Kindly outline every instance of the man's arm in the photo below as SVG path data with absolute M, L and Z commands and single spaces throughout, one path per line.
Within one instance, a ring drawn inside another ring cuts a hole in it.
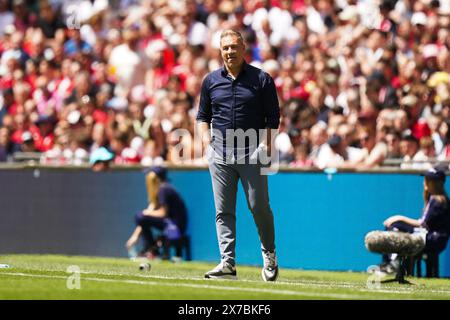
M 278 129 L 280 122 L 280 110 L 278 98 L 275 85 L 273 80 L 267 73 L 263 83 L 262 90 L 262 100 L 264 113 L 266 120 L 266 128 Z
M 201 141 L 202 141 L 202 150 L 206 150 L 204 148 L 205 144 L 207 146 L 210 144 L 211 140 L 210 126 L 212 118 L 212 108 L 210 95 L 209 88 L 209 77 L 207 76 L 203 81 L 201 89 L 201 93 L 198 113 L 196 119 L 199 125 L 197 126 Z
M 199 107 L 196 119 L 199 123 L 204 122 L 208 124 L 210 124 L 212 119 L 212 108 L 210 95 L 209 88 L 210 84 L 209 83 L 209 78 L 208 76 L 203 80 L 202 84 L 200 98 Z
M 263 108 L 266 120 L 265 130 L 264 135 L 261 139 L 262 143 L 267 147 L 268 152 L 268 156 L 271 156 L 272 139 L 274 138 L 273 132 L 279 127 L 280 121 L 280 110 L 278 98 L 275 85 L 273 80 L 270 75 L 266 74 L 265 80 L 263 84 L 262 91 L 262 98 Z
M 209 145 L 211 141 L 210 124 L 211 123 L 203 122 L 199 122 L 198 125 L 198 130 L 203 144 Z
M 268 127 L 266 127 L 262 133 L 261 137 L 260 138 L 260 145 L 261 145 L 265 148 L 266 148 L 268 158 L 269 157 L 271 157 L 272 139 L 273 134 L 272 133 L 276 130 Z

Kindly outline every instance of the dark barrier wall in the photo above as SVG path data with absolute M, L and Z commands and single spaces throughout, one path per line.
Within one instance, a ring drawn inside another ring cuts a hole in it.
M 422 194 L 422 177 L 416 174 L 396 173 L 338 173 L 331 176 L 316 172 L 282 172 L 270 177 L 270 198 L 276 225 L 276 239 L 279 262 L 282 267 L 325 270 L 342 270 L 365 271 L 368 266 L 379 263 L 380 256 L 366 251 L 364 244 L 364 235 L 369 231 L 383 228 L 382 223 L 391 214 L 403 214 L 413 217 L 420 217 L 423 205 Z M 141 171 L 113 171 L 105 173 L 94 173 L 87 170 L 42 169 L 0 170 L 0 254 L 13 253 L 48 253 L 109 256 L 127 256 L 124 244 L 134 227 L 133 214 L 147 205 L 144 176 Z M 172 170 L 169 174 L 171 181 L 181 193 L 187 203 L 190 215 L 189 232 L 191 236 L 193 259 L 214 262 L 219 260 L 214 221 L 214 206 L 209 173 L 205 170 Z M 262 261 L 257 233 L 243 193 L 240 186 L 237 209 L 237 259 L 239 264 L 260 265 Z M 440 257 L 441 276 L 450 277 L 450 247 Z
M 133 228 L 132 214 L 145 206 L 146 196 L 143 174 L 137 171 L 121 171 L 102 173 L 94 173 L 87 170 L 62 170 L 42 169 L 30 170 L 0 170 L 0 253 L 52 253 L 109 256 L 125 256 L 124 242 Z

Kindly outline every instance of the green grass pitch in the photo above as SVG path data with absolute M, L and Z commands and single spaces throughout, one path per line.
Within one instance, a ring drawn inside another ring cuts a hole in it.
M 9 264 L 10 268 L 0 269 L 0 299 L 144 299 L 161 300 L 165 299 L 188 300 L 202 299 L 207 300 L 248 299 L 252 300 L 279 299 L 344 299 L 348 300 L 365 299 L 401 300 L 406 299 L 450 299 L 450 279 L 428 279 L 407 277 L 413 285 L 401 285 L 397 283 L 381 284 L 380 287 L 369 288 L 367 284 L 369 277 L 368 273 L 310 271 L 287 269 L 281 269 L 277 283 L 266 283 L 261 280 L 260 267 L 238 265 L 238 280 L 203 280 L 203 273 L 213 267 L 212 263 L 189 262 L 173 263 L 169 261 L 151 261 L 151 270 L 143 271 L 139 270 L 140 261 L 131 261 L 127 259 L 71 256 L 41 255 L 2 255 L 0 259 L 0 264 Z M 69 266 L 77 266 L 80 272 L 77 278 L 78 273 L 68 272 Z M 79 282 L 80 288 L 75 288 Z

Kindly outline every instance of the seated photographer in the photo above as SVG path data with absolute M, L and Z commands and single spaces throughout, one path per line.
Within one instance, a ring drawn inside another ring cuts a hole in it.
M 445 180 L 445 173 L 439 169 L 432 168 L 423 174 L 424 178 L 423 187 L 423 194 L 425 206 L 421 219 L 415 219 L 399 215 L 391 216 L 383 222 L 386 230 L 406 232 L 410 233 L 421 232 L 425 238 L 425 246 L 424 253 L 433 252 L 438 254 L 443 251 L 446 247 L 450 233 L 450 205 L 449 200 L 444 188 Z M 383 255 L 383 262 L 380 267 L 381 271 L 390 274 L 395 273 L 399 267 L 399 263 L 395 254 Z
M 151 169 L 146 176 L 146 182 L 149 204 L 149 206 L 141 212 L 137 213 L 135 217 L 136 228 L 129 239 L 126 243 L 127 250 L 131 250 L 135 246 L 141 234 L 143 236 L 144 246 L 140 254 L 151 259 L 159 256 L 159 250 L 153 235 L 152 228 L 160 230 L 167 240 L 179 240 L 186 230 L 187 218 L 187 211 L 184 202 L 178 192 L 166 181 L 167 177 L 167 172 L 165 168 L 157 166 Z

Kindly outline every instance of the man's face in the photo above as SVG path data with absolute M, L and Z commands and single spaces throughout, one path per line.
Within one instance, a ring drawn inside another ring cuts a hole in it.
M 245 48 L 244 44 L 240 41 L 238 37 L 233 35 L 228 35 L 221 39 L 221 53 L 223 60 L 225 64 L 229 69 L 233 69 L 239 67 L 243 62 L 244 58 Z
M 396 151 L 399 147 L 399 142 L 398 138 L 395 135 L 391 134 L 387 134 L 385 138 L 387 144 L 388 150 L 388 151 L 392 152 Z
M 374 141 L 373 137 L 366 133 L 362 133 L 359 138 L 361 144 L 363 148 L 367 148 L 368 147 L 374 143 Z

